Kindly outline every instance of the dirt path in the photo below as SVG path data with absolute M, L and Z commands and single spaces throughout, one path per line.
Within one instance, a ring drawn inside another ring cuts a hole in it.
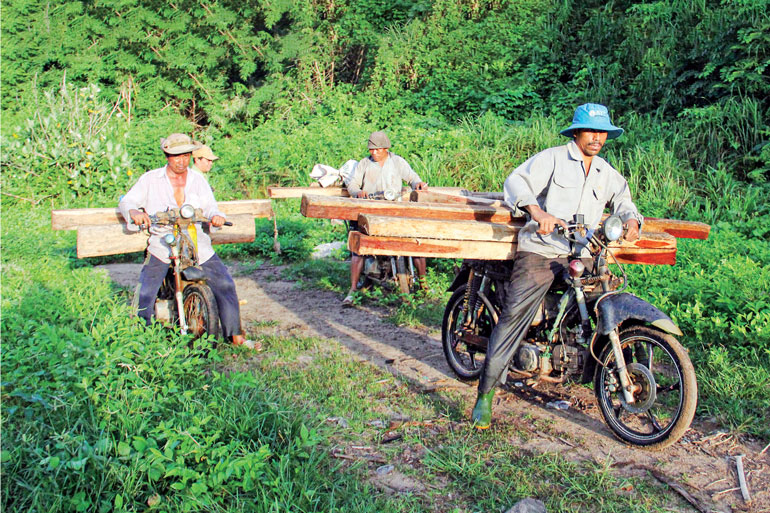
M 704 423 L 698 423 L 676 444 L 661 452 L 650 452 L 628 447 L 615 439 L 602 420 L 591 391 L 579 386 L 518 387 L 510 385 L 496 394 L 494 411 L 494 423 L 515 423 L 530 435 L 518 443 L 531 451 L 559 453 L 570 460 L 590 460 L 609 465 L 620 475 L 644 476 L 657 479 L 684 495 L 690 495 L 696 511 L 737 511 L 770 512 L 770 448 L 762 454 L 763 446 L 743 442 Z M 261 332 L 284 336 L 309 336 L 335 339 L 346 347 L 354 357 L 369 361 L 409 381 L 424 393 L 440 389 L 453 389 L 464 403 L 456 405 L 468 414 L 475 398 L 475 385 L 457 381 L 443 358 L 439 330 L 400 328 L 383 320 L 384 310 L 376 308 L 342 308 L 339 295 L 325 291 L 300 289 L 295 282 L 282 280 L 278 267 L 264 265 L 248 275 L 234 274 L 242 309 L 242 324 L 248 331 L 255 322 L 271 320 L 278 324 L 260 328 Z M 140 264 L 111 264 L 102 266 L 116 283 L 131 287 L 138 281 Z M 741 499 L 734 456 L 742 455 L 752 499 L 748 505 Z M 572 404 L 568 410 L 549 409 L 546 404 L 555 400 L 566 400 Z

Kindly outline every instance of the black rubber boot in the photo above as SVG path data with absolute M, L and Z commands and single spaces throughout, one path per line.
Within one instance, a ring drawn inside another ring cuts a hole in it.
M 494 389 L 485 394 L 478 393 L 477 401 L 472 412 L 471 420 L 476 429 L 488 429 L 491 425 L 491 418 L 492 400 L 494 396 Z

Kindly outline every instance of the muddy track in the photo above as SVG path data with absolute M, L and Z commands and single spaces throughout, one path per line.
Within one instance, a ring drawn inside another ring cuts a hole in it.
M 684 496 L 689 495 L 695 511 L 737 511 L 770 512 L 770 448 L 764 452 L 761 444 L 738 439 L 699 419 L 678 443 L 660 452 L 651 452 L 629 447 L 615 439 L 602 420 L 591 391 L 578 385 L 518 386 L 510 382 L 495 398 L 494 423 L 513 423 L 529 435 L 519 441 L 523 448 L 531 451 L 557 453 L 570 460 L 590 460 L 610 465 L 617 474 L 639 476 L 658 480 Z M 386 310 L 370 307 L 342 308 L 338 294 L 324 291 L 301 289 L 296 282 L 282 280 L 279 267 L 264 265 L 259 269 L 244 275 L 232 268 L 241 302 L 243 327 L 249 331 L 255 322 L 270 320 L 278 324 L 258 328 L 261 333 L 283 336 L 320 337 L 334 339 L 346 347 L 354 357 L 366 360 L 410 382 L 416 390 L 424 392 L 451 388 L 459 399 L 455 406 L 467 415 L 475 398 L 475 383 L 467 384 L 457 380 L 445 362 L 440 341 L 440 329 L 414 329 L 397 327 L 383 320 Z M 102 266 L 120 286 L 131 287 L 138 281 L 140 264 L 111 264 Z M 744 467 L 752 497 L 750 505 L 743 502 L 739 489 L 734 456 L 744 454 Z M 565 400 L 571 403 L 569 410 L 554 410 L 545 405 L 555 400 Z

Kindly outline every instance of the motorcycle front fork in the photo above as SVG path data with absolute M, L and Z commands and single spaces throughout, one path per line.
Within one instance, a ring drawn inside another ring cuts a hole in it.
M 183 300 L 183 292 L 181 280 L 181 267 L 179 255 L 179 248 L 175 243 L 172 247 L 172 259 L 174 266 L 175 296 L 177 306 L 179 322 L 180 322 L 180 327 L 182 334 L 187 334 L 188 330 L 188 326 L 186 322 Z

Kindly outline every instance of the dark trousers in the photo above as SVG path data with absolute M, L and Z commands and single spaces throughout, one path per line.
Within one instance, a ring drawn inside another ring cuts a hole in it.
M 215 298 L 219 312 L 220 322 L 224 336 L 228 337 L 241 334 L 239 303 L 237 297 L 235 285 L 228 271 L 217 255 L 215 255 L 201 265 L 205 273 L 207 285 L 211 288 Z M 138 315 L 145 320 L 148 325 L 151 323 L 154 312 L 154 306 L 157 295 L 169 268 L 169 264 L 163 262 L 155 256 L 149 255 L 140 273 L 140 284 L 138 306 Z
M 561 279 L 567 269 L 568 263 L 567 258 L 548 258 L 533 253 L 521 252 L 516 255 L 510 280 L 506 285 L 505 302 L 498 322 L 491 335 L 484 365 L 478 388 L 479 394 L 486 394 L 499 384 L 504 384 L 506 380 L 508 365 L 531 324 L 543 299 L 555 279 Z

